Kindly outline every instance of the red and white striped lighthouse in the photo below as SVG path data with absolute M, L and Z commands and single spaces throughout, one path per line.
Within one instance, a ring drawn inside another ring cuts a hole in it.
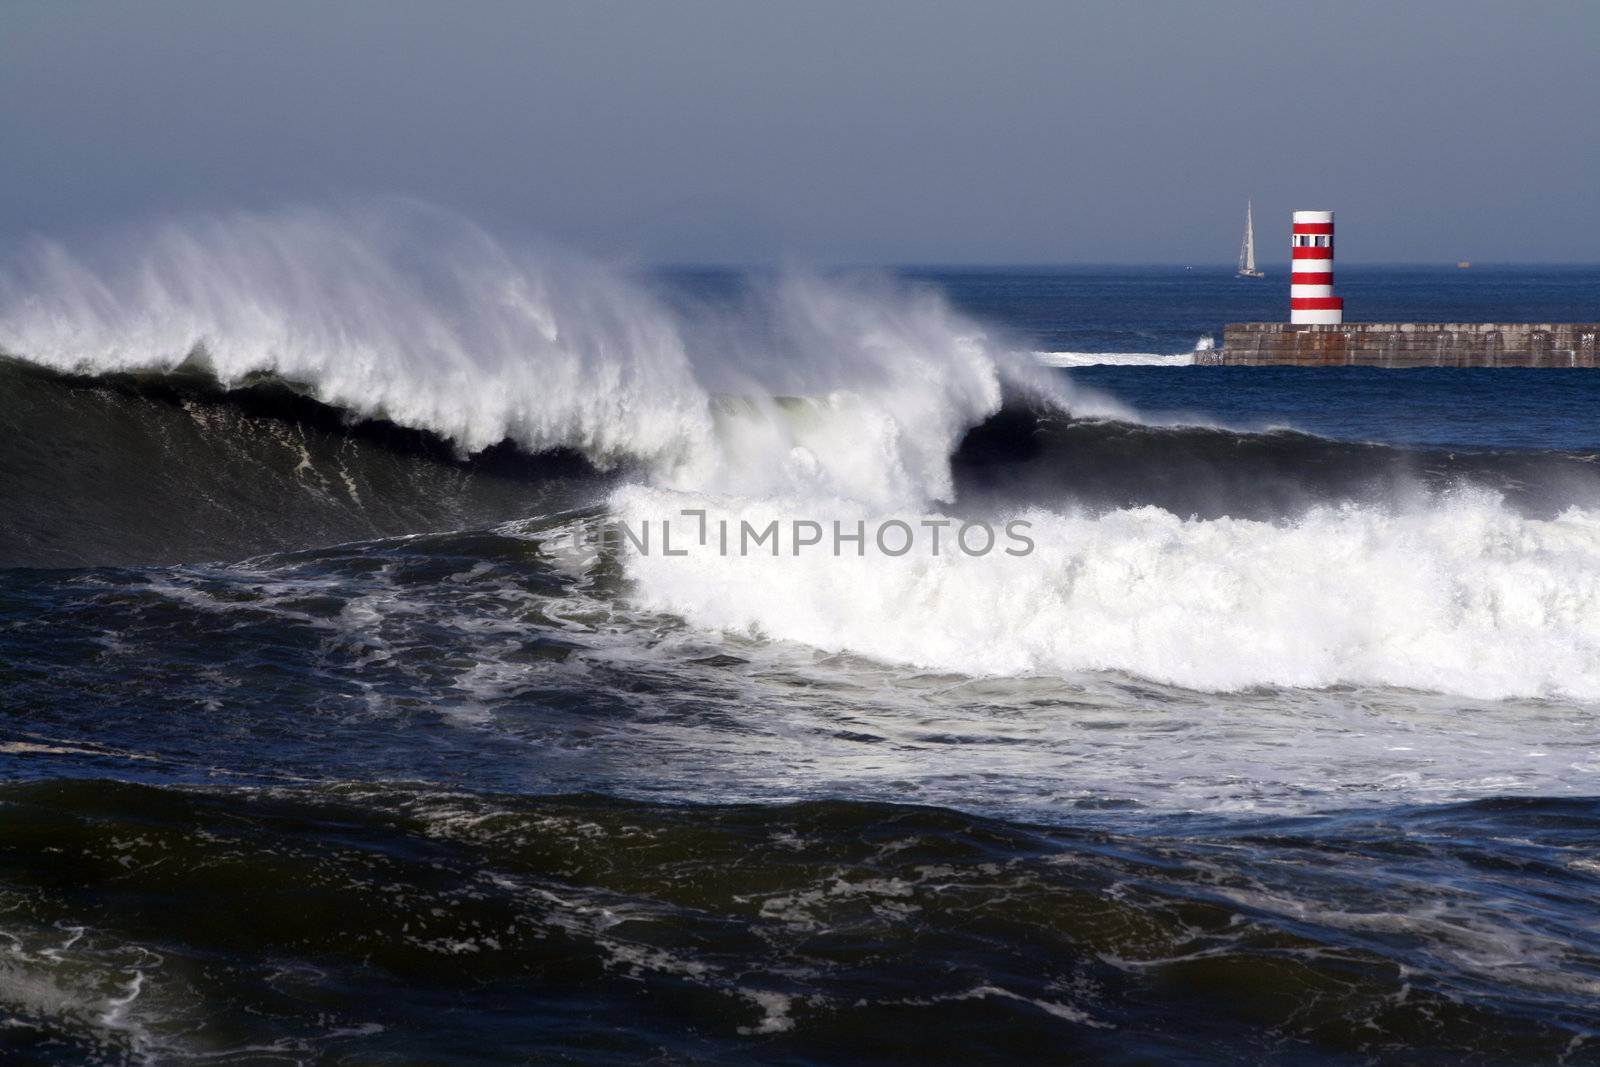
M 1293 216 L 1292 237 L 1291 324 L 1338 324 L 1342 322 L 1343 299 L 1333 295 L 1334 215 L 1333 211 L 1294 211 Z

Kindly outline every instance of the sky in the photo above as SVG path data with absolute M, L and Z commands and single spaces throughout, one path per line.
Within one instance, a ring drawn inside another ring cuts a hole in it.
M 1417 0 L 1411 2 L 906 0 L 440 3 L 400 0 L 259 3 L 0 0 L 0 249 L 31 234 L 67 237 L 174 214 L 410 196 L 461 211 L 497 232 L 532 235 L 639 262 L 916 264 L 1225 263 L 1237 255 L 1246 198 L 1254 198 L 1261 261 L 1285 261 L 1290 210 L 1336 209 L 1342 262 L 1600 262 L 1600 2 Z

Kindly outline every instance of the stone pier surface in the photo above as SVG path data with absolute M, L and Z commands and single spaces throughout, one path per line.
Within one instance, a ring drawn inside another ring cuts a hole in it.
M 1258 322 L 1226 325 L 1222 348 L 1196 354 L 1196 363 L 1216 365 L 1368 366 L 1390 368 L 1452 367 L 1485 367 L 1598 368 L 1600 359 L 1600 323 L 1348 323 L 1333 325 L 1312 325 Z

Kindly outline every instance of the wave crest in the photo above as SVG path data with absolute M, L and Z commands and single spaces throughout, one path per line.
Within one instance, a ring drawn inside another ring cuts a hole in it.
M 1002 381 L 1054 396 L 1063 391 L 948 308 L 940 296 L 880 282 L 779 276 L 730 305 L 682 311 L 623 273 L 558 252 L 514 250 L 452 214 L 407 202 L 344 212 L 306 209 L 193 218 L 130 234 L 81 252 L 41 239 L 0 274 L 0 348 L 47 367 L 81 373 L 167 371 L 198 361 L 226 386 L 266 374 L 294 381 L 323 403 L 441 435 L 467 454 L 509 440 L 530 451 L 570 447 L 603 467 L 638 460 L 656 484 L 734 492 L 775 492 L 815 488 L 890 503 L 945 497 L 952 491 L 948 459 L 964 430 L 999 408 Z M 833 418 L 797 422 L 778 398 L 803 397 Z M 718 415 L 714 398 L 730 394 L 743 401 Z

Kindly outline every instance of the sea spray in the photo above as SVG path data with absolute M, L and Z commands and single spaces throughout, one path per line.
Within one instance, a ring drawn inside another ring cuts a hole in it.
M 637 465 L 651 484 L 747 494 L 793 489 L 831 491 L 896 506 L 952 495 L 949 459 L 964 432 L 1000 406 L 1003 385 L 1065 402 L 1067 388 L 957 314 L 935 293 L 857 277 L 846 281 L 787 274 L 756 284 L 737 306 L 684 315 L 625 274 L 556 250 L 510 248 L 457 216 L 408 201 L 340 212 L 306 209 L 196 217 L 131 232 L 82 250 L 36 240 L 0 272 L 0 349 L 51 368 L 83 373 L 160 372 L 198 365 L 228 387 L 271 375 L 358 417 L 379 417 L 437 434 L 469 454 L 508 440 L 528 451 L 573 448 L 600 466 Z
M 57 369 L 87 372 L 171 370 L 187 361 L 200 363 L 227 386 L 268 374 L 299 384 L 324 403 L 439 434 L 468 454 L 510 439 L 532 450 L 568 445 L 604 463 L 639 456 L 668 469 L 705 451 L 711 427 L 704 396 L 674 324 L 643 291 L 574 257 L 513 254 L 484 232 L 454 216 L 408 203 L 338 213 L 308 209 L 195 217 L 122 234 L 81 251 L 37 240 L 0 275 L 0 349 Z

